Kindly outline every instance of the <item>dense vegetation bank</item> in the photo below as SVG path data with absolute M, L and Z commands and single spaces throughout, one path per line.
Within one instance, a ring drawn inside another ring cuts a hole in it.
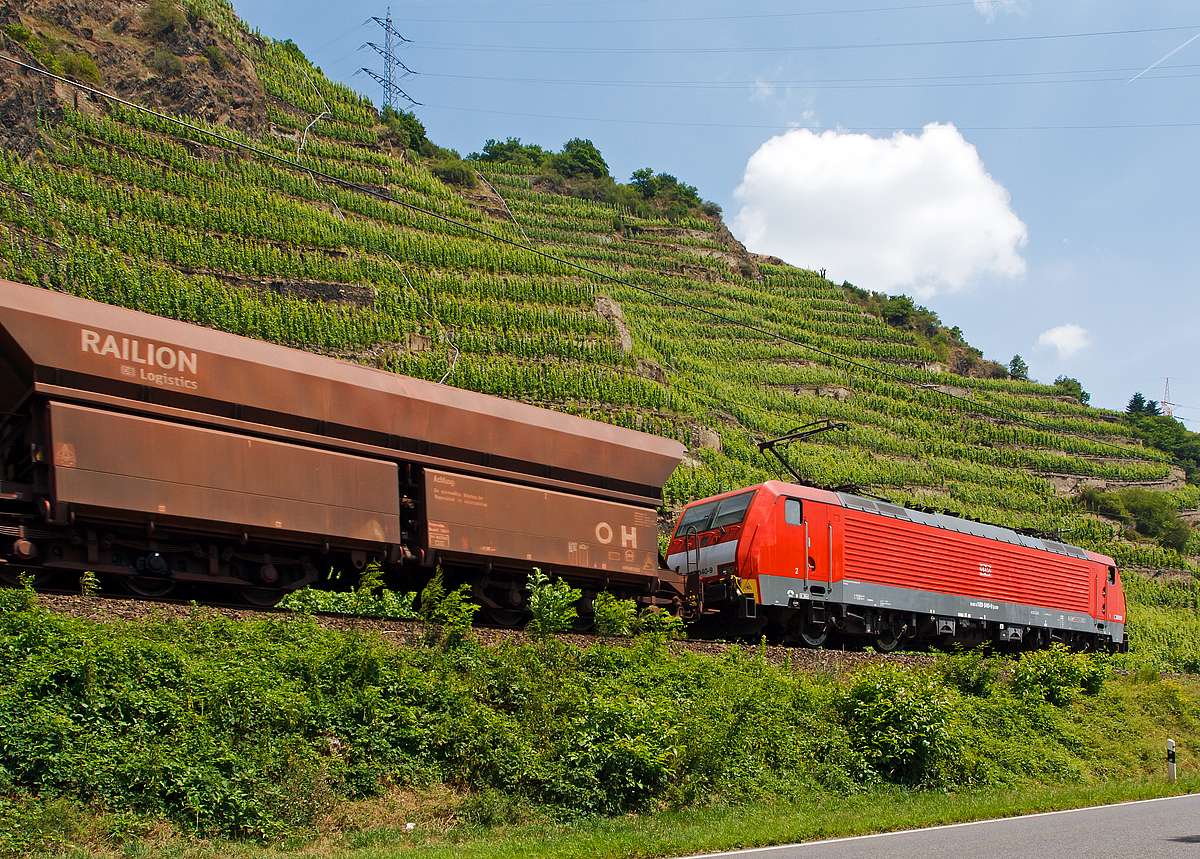
M 7 854 L 77 845 L 125 853 L 168 831 L 178 845 L 230 838 L 253 844 L 318 840 L 343 847 L 411 841 L 404 824 L 417 823 L 422 841 L 486 837 L 498 827 L 578 827 L 723 808 L 794 804 L 803 797 L 908 796 L 988 789 L 1096 788 L 1158 773 L 1167 734 L 1178 740 L 1184 771 L 1192 771 L 1196 742 L 1196 680 L 1163 680 L 1150 666 L 1116 679 L 1104 659 L 1050 650 L 1007 662 L 973 654 L 875 662 L 847 673 L 807 673 L 763 659 L 757 648 L 733 648 L 719 657 L 674 649 L 660 636 L 580 648 L 552 638 L 483 646 L 469 636 L 451 647 L 435 631 L 421 645 L 395 646 L 376 633 L 330 631 L 304 615 L 246 623 L 199 608 L 186 617 L 100 622 L 51 613 L 28 590 L 0 590 L 0 843 Z

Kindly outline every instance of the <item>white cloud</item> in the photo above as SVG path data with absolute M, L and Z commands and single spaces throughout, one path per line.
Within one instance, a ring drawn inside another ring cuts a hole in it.
M 968 143 L 953 125 L 931 123 L 918 136 L 898 132 L 888 139 L 831 130 L 818 134 L 806 129 L 793 129 L 764 143 L 748 162 L 741 185 L 733 192 L 741 207 L 732 224 L 750 250 L 779 256 L 794 264 L 825 269 L 860 286 L 883 291 L 909 290 L 923 300 L 938 292 L 958 290 L 987 275 L 1015 278 L 1025 274 L 1025 262 L 1017 250 L 1027 242 L 1027 229 L 1010 207 L 1009 193 L 987 173 L 974 146 Z
M 1014 13 L 1024 14 L 1028 7 L 1026 0 L 974 0 L 974 8 L 990 23 L 994 21 L 997 12 Z
M 776 92 L 776 88 L 770 83 L 766 81 L 762 78 L 758 77 L 755 82 L 754 90 L 751 97 L 756 100 L 764 102 Z
M 1058 351 L 1059 358 L 1067 358 L 1084 349 L 1090 345 L 1090 338 L 1088 332 L 1078 324 L 1068 323 L 1051 328 L 1039 335 L 1037 342 L 1038 348 L 1051 347 Z

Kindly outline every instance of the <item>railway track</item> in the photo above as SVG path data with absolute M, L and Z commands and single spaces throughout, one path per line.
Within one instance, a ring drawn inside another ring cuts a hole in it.
M 261 608 L 219 603 L 199 603 L 177 599 L 159 600 L 127 595 L 84 596 L 52 589 L 37 593 L 38 604 L 54 613 L 101 623 L 136 622 L 156 619 L 183 624 L 196 614 L 222 617 L 232 621 L 251 622 L 258 620 L 284 621 L 301 616 L 293 611 L 277 607 Z M 672 641 L 668 646 L 674 654 L 688 652 L 720 656 L 735 648 L 762 654 L 766 661 L 779 665 L 790 665 L 795 671 L 833 671 L 839 673 L 870 662 L 885 661 L 916 666 L 932 664 L 935 657 L 929 653 L 901 652 L 886 654 L 828 648 L 814 649 L 703 640 Z M 419 646 L 423 644 L 425 628 L 422 622 L 404 619 L 326 612 L 306 614 L 323 628 L 345 632 L 366 632 L 378 634 L 396 646 Z M 497 646 L 505 642 L 528 640 L 522 630 L 477 624 L 473 632 L 483 646 Z M 597 645 L 632 646 L 636 638 L 606 638 L 595 634 L 569 633 L 559 638 L 579 648 Z

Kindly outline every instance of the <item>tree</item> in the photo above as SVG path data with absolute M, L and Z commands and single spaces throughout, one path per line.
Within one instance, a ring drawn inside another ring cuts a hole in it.
M 1136 392 L 1131 398 L 1127 405 L 1126 414 L 1135 415 L 1144 413 L 1146 402 L 1142 392 Z
M 658 191 L 659 187 L 659 183 L 655 177 L 651 168 L 643 168 L 633 172 L 630 184 L 642 194 L 643 198 L 648 200 L 654 198 Z
M 907 326 L 915 309 L 912 299 L 904 295 L 891 296 L 882 309 L 883 318 L 890 325 L 903 328 Z
M 520 138 L 509 137 L 503 143 L 493 139 L 487 139 L 482 152 L 469 155 L 467 160 L 489 163 L 510 163 L 518 165 L 540 167 L 551 157 L 551 153 L 536 144 L 522 144 Z
M 1090 394 L 1083 389 L 1081 383 L 1076 379 L 1063 375 L 1059 375 L 1054 382 L 1054 386 L 1066 395 L 1074 397 L 1083 405 L 1087 405 L 1090 400 Z
M 561 152 L 550 159 L 550 165 L 560 174 L 566 178 L 588 174 L 597 179 L 609 176 L 608 167 L 600 152 L 590 140 L 575 138 L 565 143 Z
M 1018 354 L 1013 356 L 1009 364 L 1009 374 L 1011 379 L 1021 381 L 1028 381 L 1029 377 L 1029 367 L 1019 354 Z

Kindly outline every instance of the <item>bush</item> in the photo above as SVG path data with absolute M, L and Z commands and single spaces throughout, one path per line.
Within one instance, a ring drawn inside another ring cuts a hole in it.
M 1014 692 L 1020 697 L 1030 700 L 1044 701 L 1059 707 L 1068 706 L 1081 691 L 1090 696 L 1099 695 L 1110 672 L 1107 659 L 1070 652 L 1062 643 L 1056 643 L 1048 649 L 1024 654 L 1014 667 L 1011 684 Z
M 599 592 L 593 601 L 594 624 L 597 633 L 603 636 L 630 636 L 637 620 L 637 603 L 630 599 L 620 599 L 607 592 Z
M 565 143 L 562 151 L 549 159 L 550 166 L 563 177 L 590 176 L 596 179 L 609 176 L 608 167 L 599 151 L 591 141 L 575 138 Z
M 946 683 L 963 694 L 978 697 L 987 697 L 991 695 L 1000 677 L 1000 670 L 995 661 L 986 655 L 983 648 L 979 647 L 963 651 L 960 646 L 958 651 L 940 658 L 937 665 L 938 670 Z
M 18 24 L 10 24 L 4 26 L 4 32 L 10 38 L 19 43 L 24 43 L 28 41 L 32 35 L 32 31 Z
M 913 785 L 935 782 L 941 771 L 957 754 L 958 744 L 949 726 L 952 707 L 949 693 L 937 675 L 890 663 L 880 663 L 864 669 L 853 678 L 841 702 L 841 709 L 854 744 L 863 751 L 871 767 L 884 779 L 895 783 Z
M 684 618 L 672 614 L 656 606 L 646 606 L 638 615 L 633 631 L 638 635 L 660 643 L 669 640 L 678 640 L 686 638 Z
M 182 60 L 174 54 L 165 50 L 155 50 L 147 62 L 147 66 L 163 77 L 178 77 L 183 74 L 184 68 Z
M 398 111 L 386 105 L 380 113 L 380 120 L 394 137 L 399 144 L 405 148 L 421 152 L 423 145 L 429 145 L 425 127 L 413 113 L 406 111 Z
M 461 161 L 446 161 L 435 163 L 430 166 L 431 173 L 446 184 L 462 187 L 475 187 L 477 183 L 477 178 L 473 169 Z
M 222 71 L 230 64 L 230 60 L 226 55 L 216 44 L 205 47 L 202 55 L 207 59 L 213 71 L 218 72 Z
M 473 618 L 480 606 L 470 601 L 471 586 L 464 583 L 454 590 L 447 593 L 444 586 L 444 575 L 440 565 L 435 575 L 421 592 L 418 612 L 427 625 L 426 640 L 432 644 L 442 639 L 447 645 L 455 646 L 469 640 L 471 636 Z M 434 631 L 433 624 L 440 628 Z
M 95 63 L 89 56 L 81 54 L 70 54 L 60 59 L 61 68 L 64 75 L 81 82 L 88 82 L 98 85 L 103 83 L 102 77 Z
M 415 620 L 421 618 L 414 608 L 417 595 L 414 591 L 402 594 L 382 588 L 382 566 L 374 560 L 365 569 L 356 588 L 351 592 L 322 590 L 306 587 L 285 596 L 279 605 L 283 608 L 303 613 L 320 612 L 342 613 Z
M 581 591 L 573 588 L 564 580 L 560 578 L 553 582 L 539 569 L 535 568 L 528 579 L 529 607 L 532 617 L 525 630 L 534 637 L 544 639 L 568 631 L 577 616 L 575 605 L 581 597 Z
M 142 32 L 156 41 L 165 41 L 170 39 L 185 28 L 187 22 L 184 14 L 179 7 L 164 0 L 152 0 L 142 14 Z
M 1121 522 L 1132 527 L 1138 534 L 1155 539 L 1164 547 L 1181 553 L 1191 537 L 1191 527 L 1178 517 L 1175 504 L 1168 495 L 1138 487 L 1130 487 L 1117 491 L 1105 492 L 1093 486 L 1082 489 L 1079 500 L 1086 510 Z

